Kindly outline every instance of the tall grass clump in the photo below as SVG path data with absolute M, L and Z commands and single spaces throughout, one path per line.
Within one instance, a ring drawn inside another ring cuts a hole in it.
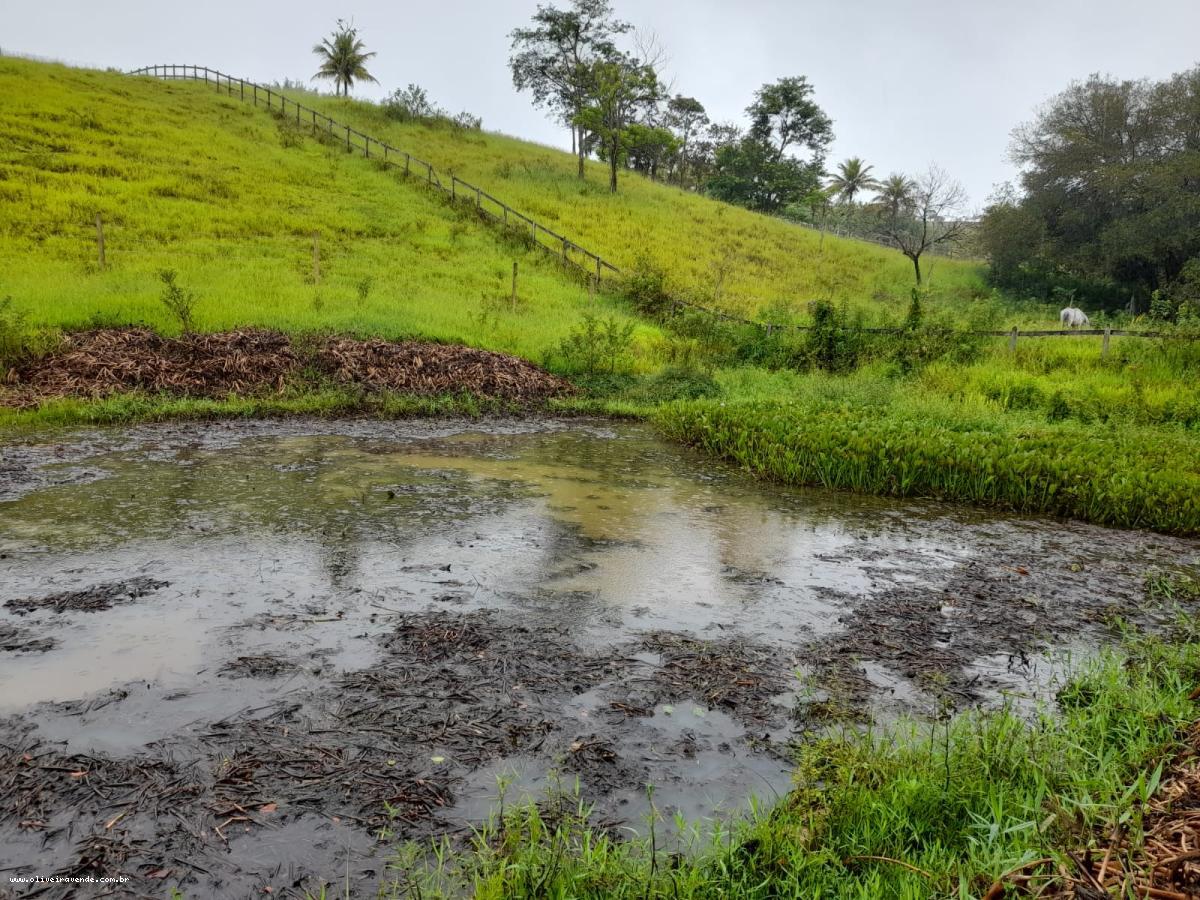
M 818 398 L 803 398 L 795 402 L 774 400 L 725 403 L 705 400 L 667 405 L 655 417 L 666 434 L 763 475 L 793 484 L 812 485 L 883 495 L 960 501 L 1021 512 L 1066 516 L 1106 525 L 1149 529 L 1185 535 L 1200 534 L 1200 441 L 1183 436 L 1149 435 L 1137 428 L 1090 430 L 1070 425 L 1037 425 L 964 413 L 950 420 L 926 414 L 916 405 L 868 406 L 830 403 Z
M 1044 857 L 1073 869 L 1069 854 L 1097 845 L 1118 823 L 1136 830 L 1143 809 L 1197 711 L 1187 695 L 1200 677 L 1200 651 L 1194 621 L 1182 621 L 1171 641 L 1129 635 L 1123 647 L 1105 652 L 1075 673 L 1059 691 L 1056 705 L 1022 716 L 1009 707 L 962 713 L 942 721 L 904 721 L 883 730 L 850 731 L 813 740 L 797 748 L 796 789 L 772 808 L 753 807 L 749 816 L 731 824 L 713 823 L 706 834 L 681 822 L 672 823 L 683 840 L 666 845 L 660 836 L 670 825 L 653 806 L 636 839 L 624 840 L 591 825 L 588 808 L 569 792 L 538 805 L 500 811 L 466 848 L 405 846 L 395 857 L 393 882 L 384 893 L 394 897 L 561 898 L 776 898 L 780 897 L 905 898 L 980 897 L 1005 873 Z

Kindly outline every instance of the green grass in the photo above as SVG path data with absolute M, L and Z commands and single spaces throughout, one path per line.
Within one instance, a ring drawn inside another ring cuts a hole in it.
M 211 93 L 194 84 L 176 84 L 4 58 L 0 67 L 0 291 L 34 325 L 69 329 L 140 322 L 167 333 L 177 328 L 159 302 L 161 268 L 177 269 L 181 283 L 198 294 L 197 327 L 208 331 L 255 324 L 291 332 L 328 331 L 395 338 L 414 336 L 511 352 L 540 362 L 577 323 L 589 304 L 586 288 L 520 242 L 505 241 L 429 193 L 335 146 L 299 136 L 262 109 Z M 105 220 L 107 268 L 98 269 L 94 214 Z M 321 281 L 312 281 L 312 232 L 320 233 Z M 513 260 L 520 264 L 517 309 L 510 309 Z M 638 345 L 655 343 L 659 329 L 639 324 Z M 625 319 L 621 306 L 601 295 L 598 310 Z M 371 279 L 365 298 L 358 290 L 364 279 Z
M 552 352 L 590 309 L 585 288 L 542 255 L 378 166 L 295 131 L 266 113 L 195 84 L 174 84 L 4 58 L 0 71 L 0 292 L 34 329 L 146 324 L 168 334 L 178 329 L 159 301 L 159 269 L 171 268 L 200 298 L 196 322 L 203 331 L 248 326 L 467 343 L 571 369 Z M 927 496 L 1187 534 L 1200 534 L 1200 362 L 1195 345 L 1116 339 L 1102 360 L 1097 339 L 1022 341 L 1013 355 L 1002 340 L 955 345 L 913 365 L 908 344 L 869 346 L 846 374 L 805 370 L 803 338 L 771 342 L 671 329 L 634 317 L 621 297 L 601 292 L 594 311 L 637 324 L 633 347 L 617 375 L 580 377 L 585 394 L 553 403 L 552 409 L 653 417 L 667 433 L 770 478 L 899 496 Z M 1054 855 L 1135 810 L 1194 710 L 1183 698 L 1200 671 L 1194 631 L 1178 646 L 1137 640 L 1080 674 L 1055 710 L 1029 723 L 1009 711 L 964 714 L 945 725 L 916 724 L 807 743 L 798 753 L 797 790 L 785 803 L 698 844 L 684 861 L 653 854 L 641 841 L 614 843 L 568 810 L 551 820 L 526 807 L 492 825 L 467 854 L 435 855 L 431 870 L 407 858 L 409 878 L 424 874 L 423 897 L 474 891 L 481 897 L 964 897 L 979 895 L 997 874 L 1043 854 Z M 626 174 L 614 199 L 595 164 L 580 185 L 570 155 L 503 136 L 392 122 L 367 103 L 307 97 L 326 112 L 475 183 L 625 268 L 646 260 L 664 269 L 672 292 L 746 314 L 805 318 L 811 298 L 841 300 L 871 322 L 898 321 L 909 301 L 910 264 L 886 249 L 811 232 Z M 35 410 L 0 410 L 3 432 L 163 419 L 282 415 L 479 415 L 508 409 L 468 398 L 371 395 L 304 381 L 278 396 L 211 399 L 130 394 L 95 401 L 55 400 Z M 973 263 L 938 259 L 932 264 L 929 318 L 956 326 L 1046 323 L 1046 308 L 991 295 Z M 1192 575 L 1156 575 L 1149 590 L 1164 603 L 1195 596 Z M 108 266 L 96 264 L 94 215 L 105 220 Z M 508 306 L 512 261 L 520 262 L 520 304 Z M 312 281 L 313 231 L 321 234 L 321 281 Z M 898 859 L 929 874 L 862 858 Z
M 793 398 L 737 402 L 713 400 L 686 401 L 664 406 L 655 419 L 667 435 L 745 467 L 757 474 L 785 482 L 899 497 L 928 497 L 1017 511 L 1073 517 L 1100 524 L 1192 535 L 1200 532 L 1200 444 L 1195 435 L 1135 427 L 1094 428 L 1074 422 L 1033 422 L 919 394 L 896 396 L 883 384 L 872 396 L 869 381 L 860 396 L 810 390 Z
M 539 811 L 526 805 L 493 819 L 465 850 L 409 845 L 397 852 L 390 896 L 509 898 L 915 898 L 980 897 L 1000 875 L 1045 856 L 1074 868 L 1065 853 L 1094 845 L 1119 822 L 1138 836 L 1142 804 L 1151 796 L 1197 710 L 1186 697 L 1200 676 L 1200 650 L 1194 622 L 1184 621 L 1170 642 L 1128 635 L 1122 649 L 1106 651 L 1077 672 L 1059 692 L 1057 704 L 1028 718 L 1009 708 L 961 713 L 944 722 L 905 721 L 884 730 L 848 731 L 804 743 L 797 751 L 796 788 L 774 808 L 757 807 L 745 820 L 694 836 L 689 853 L 678 857 L 662 850 L 663 821 L 655 821 L 657 853 L 650 837 L 621 842 L 588 826 L 586 809 L 568 800 Z
M 197 324 L 203 331 L 255 325 L 296 333 L 328 332 L 457 342 L 520 355 L 577 377 L 581 367 L 555 351 L 590 310 L 636 326 L 617 379 L 583 378 L 590 392 L 556 405 L 561 410 L 659 417 L 669 433 L 780 479 L 889 494 L 920 495 L 1190 533 L 1197 527 L 1197 460 L 1200 456 L 1200 352 L 1194 344 L 1116 338 L 1102 360 L 1099 339 L 1023 339 L 1013 355 L 1002 340 L 940 346 L 914 364 L 912 342 L 865 344 L 848 375 L 813 373 L 805 336 L 731 329 L 703 316 L 665 327 L 635 317 L 622 297 L 601 292 L 593 309 L 581 284 L 542 254 L 398 175 L 201 84 L 167 82 L 3 58 L 0 72 L 0 293 L 32 328 L 74 328 L 138 323 L 169 333 L 178 329 L 160 302 L 159 270 L 176 269 L 183 287 L 198 293 Z M 306 95 L 307 102 L 479 184 L 626 266 L 646 251 L 676 290 L 746 312 L 806 317 L 806 306 L 779 302 L 820 295 L 843 300 L 871 319 L 898 321 L 909 299 L 908 261 L 874 245 L 819 237 L 809 231 L 627 174 L 618 197 L 608 195 L 596 167 L 580 185 L 570 155 L 498 135 L 389 120 L 372 104 Z M 214 402 L 144 396 L 52 404 L 40 411 L 4 412 L 0 426 L 12 428 L 219 413 L 369 411 L 361 398 L 330 398 L 319 385 L 306 385 L 313 396 Z M 1042 308 L 987 294 L 974 264 L 938 259 L 926 319 L 958 326 L 1037 318 Z M 96 265 L 94 213 L 104 216 L 108 266 Z M 509 308 L 512 261 L 521 265 L 519 304 Z M 320 233 L 321 280 L 312 281 L 312 232 Z M 11 344 L 0 309 L 0 355 Z
M 454 129 L 444 124 L 401 123 L 389 118 L 379 105 L 290 90 L 289 95 L 342 122 L 429 162 L 444 176 L 454 173 L 627 271 L 645 259 L 664 270 L 672 292 L 744 314 L 785 313 L 804 315 L 808 301 L 822 297 L 847 302 L 874 319 L 902 315 L 912 283 L 912 264 L 896 251 L 864 242 L 819 235 L 807 229 L 653 181 L 633 173 L 622 173 L 618 195 L 609 195 L 604 164 L 589 161 L 584 183 L 576 178 L 576 158 L 565 152 L 496 133 Z M 932 257 L 925 262 L 936 301 L 951 310 L 975 299 L 989 297 L 979 263 Z M 189 85 L 194 92 L 213 91 L 202 85 Z
M 390 393 L 366 393 L 360 390 L 324 386 L 312 389 L 299 384 L 284 394 L 253 397 L 236 396 L 220 399 L 135 393 L 119 394 L 95 400 L 67 398 L 49 401 L 31 409 L 0 408 L 0 429 L 7 434 L 41 431 L 48 428 L 73 427 L 89 425 L 126 425 L 141 422 L 303 416 L 321 418 L 357 416 L 391 419 L 440 416 L 474 417 L 529 412 L 525 408 L 471 395 L 420 396 Z

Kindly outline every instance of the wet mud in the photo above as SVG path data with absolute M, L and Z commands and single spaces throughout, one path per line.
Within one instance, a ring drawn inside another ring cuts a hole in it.
M 0 449 L 0 873 L 129 877 L 111 893 L 138 896 L 298 896 L 350 878 L 355 895 L 375 891 L 397 840 L 466 834 L 497 806 L 579 788 L 598 826 L 622 835 L 643 827 L 648 784 L 660 812 L 702 822 L 739 813 L 752 794 L 770 801 L 790 787 L 789 746 L 809 732 L 840 722 L 1052 696 L 1067 660 L 1112 639 L 1115 618 L 1165 626 L 1172 610 L 1146 600 L 1145 576 L 1200 563 L 1200 544 L 1155 535 L 765 485 L 658 441 L 642 427 L 548 419 L 481 423 L 254 422 L 87 431 Z M 34 884 L 20 893 L 4 881 L 0 895 L 69 897 L 103 890 Z

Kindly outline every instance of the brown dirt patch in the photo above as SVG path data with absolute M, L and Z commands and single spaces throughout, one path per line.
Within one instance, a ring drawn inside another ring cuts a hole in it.
M 3 606 L 18 615 L 46 609 L 56 613 L 83 611 L 92 612 L 107 610 L 115 605 L 129 603 L 170 585 L 167 582 L 142 576 L 122 581 L 103 583 L 83 590 L 63 592 L 42 597 L 10 599 Z
M 540 401 L 552 396 L 569 392 L 571 386 L 567 382 L 522 359 L 497 353 L 466 347 L 414 342 L 393 343 L 381 340 L 358 341 L 347 339 L 336 339 L 328 342 L 316 355 L 320 369 L 341 382 L 365 385 L 371 388 L 428 395 L 466 391 L 473 394 L 521 402 Z
M 647 692 L 613 706 L 628 715 L 636 715 L 647 706 L 693 698 L 726 712 L 746 724 L 759 725 L 777 722 L 785 711 L 773 700 L 788 689 L 788 664 L 783 653 L 776 649 L 742 638 L 715 641 L 698 639 L 684 634 L 660 631 L 646 634 L 641 643 L 641 649 L 659 654 L 663 662 L 648 676 L 631 678 L 630 683 Z
M 254 330 L 166 338 L 143 328 L 97 330 L 67 334 L 59 348 L 46 356 L 20 363 L 8 374 L 9 390 L 0 399 L 7 406 L 32 407 L 47 399 L 63 397 L 100 397 L 120 392 L 137 390 L 212 397 L 282 389 L 289 374 L 297 368 L 299 362 L 286 336 L 273 332 Z
M 470 348 L 408 341 L 329 339 L 308 354 L 299 352 L 286 335 L 260 329 L 167 338 L 143 328 L 93 330 L 68 334 L 56 350 L 40 358 L 24 360 L 8 372 L 6 385 L 0 386 L 0 406 L 32 408 L 48 400 L 67 397 L 97 398 L 130 391 L 208 397 L 279 392 L 305 375 L 305 364 L 338 382 L 379 390 L 425 395 L 463 393 L 521 403 L 535 403 L 571 391 L 569 383 L 518 357 Z

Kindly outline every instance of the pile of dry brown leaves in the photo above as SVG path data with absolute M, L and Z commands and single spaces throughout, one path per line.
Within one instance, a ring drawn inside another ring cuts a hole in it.
M 207 397 L 281 392 L 292 377 L 301 375 L 302 361 L 286 334 L 255 329 L 167 338 L 142 328 L 95 330 L 68 334 L 52 353 L 23 361 L 10 370 L 0 390 L 0 406 L 33 407 L 51 399 L 67 397 L 97 398 L 129 391 Z M 464 347 L 415 342 L 393 343 L 381 340 L 329 339 L 315 348 L 315 368 L 340 382 L 380 390 L 426 395 L 464 393 L 522 403 L 536 402 L 571 391 L 569 383 L 518 357 Z

